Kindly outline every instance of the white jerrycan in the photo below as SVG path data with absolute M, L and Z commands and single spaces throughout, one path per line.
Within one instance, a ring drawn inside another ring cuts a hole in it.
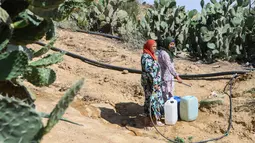
M 173 125 L 177 122 L 178 118 L 178 113 L 177 102 L 172 96 L 170 99 L 165 102 L 164 107 L 165 120 L 165 124 L 172 125 Z

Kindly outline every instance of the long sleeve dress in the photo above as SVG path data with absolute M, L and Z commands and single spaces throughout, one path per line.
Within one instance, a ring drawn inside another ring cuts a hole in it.
M 174 77 L 176 77 L 178 75 L 174 67 L 174 63 L 171 60 L 168 53 L 166 51 L 162 50 L 160 50 L 158 56 L 158 60 L 161 68 L 162 76 L 162 80 L 167 82 L 163 82 L 162 85 L 162 87 L 163 97 L 165 101 L 170 97 L 168 96 L 173 96 L 174 88 Z
M 144 53 L 141 58 L 142 73 L 141 78 L 141 84 L 143 87 L 145 94 L 144 111 L 148 116 L 149 114 L 150 100 L 151 102 L 152 116 L 154 113 L 154 115 L 156 119 L 160 119 L 161 118 L 163 113 L 163 109 L 164 101 L 162 95 L 162 91 L 160 86 L 161 78 L 161 72 L 159 63 L 155 60 L 148 54 Z M 154 87 L 155 85 L 159 85 L 160 89 L 155 89 Z

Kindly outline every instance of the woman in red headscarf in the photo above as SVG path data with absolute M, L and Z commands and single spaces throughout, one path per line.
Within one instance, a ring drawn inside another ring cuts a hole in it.
M 151 110 L 151 114 L 155 117 L 157 125 L 162 126 L 164 125 L 160 120 L 162 116 L 164 107 L 163 109 L 164 102 L 160 85 L 161 79 L 161 73 L 160 66 L 155 55 L 155 51 L 157 46 L 156 42 L 153 40 L 149 40 L 144 44 L 143 54 L 141 58 L 142 73 L 141 80 L 141 85 L 143 86 L 145 94 L 144 110 L 148 117 L 150 110 Z M 150 108 L 150 102 L 151 104 L 151 109 Z

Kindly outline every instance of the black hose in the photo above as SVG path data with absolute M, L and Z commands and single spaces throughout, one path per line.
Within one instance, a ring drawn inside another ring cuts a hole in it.
M 130 73 L 142 74 L 141 73 L 143 72 L 140 70 L 127 68 L 115 66 L 98 62 L 84 57 L 67 51 L 54 47 L 50 48 L 54 51 L 65 52 L 68 56 L 79 59 L 87 63 L 95 66 L 104 68 L 109 69 L 120 71 L 122 71 L 126 70 Z M 179 75 L 181 78 L 186 79 L 196 78 L 207 77 L 222 76 L 227 75 L 240 74 L 244 74 L 250 71 L 228 71 L 226 72 L 221 72 L 205 74 L 199 74 L 183 75 Z M 36 44 L 43 46 L 47 45 L 46 44 L 39 41 L 36 42 Z
M 179 76 L 183 78 L 190 77 L 194 77 L 192 78 L 199 77 L 207 77 L 222 76 L 226 75 L 241 74 L 245 74 L 249 71 L 228 71 L 226 72 L 219 72 L 215 73 L 203 74 L 199 74 L 185 75 L 184 75 Z
M 109 38 L 113 38 L 119 40 L 124 40 L 122 38 L 108 34 L 97 32 L 88 31 L 82 30 L 77 30 L 75 31 L 89 34 L 91 34 L 103 36 Z
M 89 64 L 93 64 L 92 65 L 100 67 L 105 68 L 121 71 L 126 70 L 131 73 L 135 73 L 139 74 L 143 73 L 139 70 L 127 68 L 119 67 L 107 64 L 102 63 L 89 59 L 73 53 L 60 49 L 54 47 L 50 48 L 54 51 L 65 52 L 66 54 L 67 55 L 71 57 L 79 59 Z M 37 44 L 43 46 L 47 45 L 46 44 L 36 41 L 38 42 L 34 42 Z
M 193 142 L 196 143 L 206 143 L 206 142 L 219 140 L 229 135 L 230 130 L 232 125 L 232 83 L 233 85 L 232 81 L 239 75 L 235 74 L 227 84 L 224 88 L 223 92 L 224 90 L 224 93 L 227 86 L 228 85 L 230 86 L 230 90 L 229 88 L 230 94 L 228 94 L 229 98 L 230 107 L 229 108 L 230 113 L 229 116 L 228 126 L 227 130 L 224 135 L 223 135 L 219 137 L 206 140 L 197 142 Z M 149 110 L 150 112 L 150 116 L 151 122 L 152 122 L 154 127 L 159 134 L 164 138 L 170 142 L 176 143 L 180 143 L 179 142 L 172 140 L 163 135 L 157 128 L 154 123 L 152 118 L 151 107 L 151 99 L 153 98 L 150 98 L 150 106 Z
M 244 68 L 246 69 L 244 70 L 255 71 L 255 68 Z

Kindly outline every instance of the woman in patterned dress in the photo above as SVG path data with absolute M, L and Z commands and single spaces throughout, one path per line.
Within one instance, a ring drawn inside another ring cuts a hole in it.
M 163 82 L 162 85 L 162 89 L 164 101 L 166 101 L 168 98 L 173 96 L 174 86 L 174 78 L 176 78 L 178 82 L 182 83 L 182 79 L 179 76 L 174 67 L 174 63 L 173 58 L 174 56 L 173 51 L 175 47 L 175 42 L 173 38 L 171 37 L 167 37 L 163 42 L 163 47 L 161 47 L 160 51 L 159 49 L 158 60 L 161 67 L 162 76 L 162 80 L 166 82 Z
M 142 73 L 141 78 L 141 84 L 143 87 L 145 94 L 144 110 L 147 115 L 147 117 L 149 117 L 150 109 L 152 114 L 152 115 L 155 119 L 157 125 L 161 126 L 165 125 L 160 121 L 163 113 L 163 109 L 164 101 L 162 96 L 162 92 L 160 84 L 161 80 L 161 73 L 160 66 L 155 55 L 155 51 L 157 46 L 156 42 L 153 40 L 149 40 L 144 44 L 143 54 L 141 58 Z M 151 109 L 148 108 L 150 108 L 150 101 L 151 103 Z

